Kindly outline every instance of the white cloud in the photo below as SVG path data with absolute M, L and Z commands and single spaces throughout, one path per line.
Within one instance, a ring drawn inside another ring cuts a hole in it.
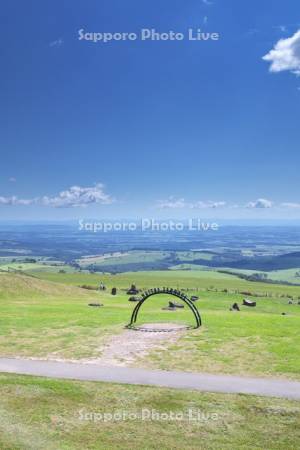
M 270 200 L 263 198 L 259 198 L 246 204 L 230 203 L 223 201 L 203 201 L 189 202 L 182 198 L 177 198 L 172 196 L 166 200 L 162 200 L 158 202 L 157 207 L 160 209 L 191 209 L 195 210 L 210 209 L 215 209 L 224 208 L 233 210 L 234 209 L 245 209 L 245 208 L 258 210 L 275 208 L 296 209 L 300 209 L 300 203 L 292 202 L 276 203 Z
M 193 203 L 191 202 L 186 202 L 184 198 L 182 198 L 176 199 L 175 197 L 171 196 L 166 200 L 162 200 L 158 202 L 158 207 L 161 209 L 178 209 L 183 208 L 196 209 L 200 209 L 217 208 L 226 206 L 226 203 L 221 201 L 217 202 L 211 201 L 198 201 Z
M 172 196 L 165 200 L 160 200 L 158 203 L 158 208 L 163 209 L 172 209 L 183 208 L 188 207 L 188 205 L 185 201 L 184 198 L 177 199 Z
M 61 192 L 56 196 L 51 197 L 47 196 L 31 199 L 20 199 L 16 196 L 6 197 L 0 197 L 0 205 L 9 205 L 13 206 L 18 205 L 30 205 L 35 204 L 57 208 L 84 207 L 93 204 L 110 204 L 114 202 L 114 200 L 110 195 L 105 193 L 103 184 L 98 183 L 91 187 L 87 187 L 73 186 L 66 190 Z
M 211 208 L 215 209 L 220 207 L 224 207 L 226 206 L 226 202 L 220 201 L 215 202 L 213 201 L 199 201 L 197 202 L 192 204 L 189 206 L 193 209 L 202 209 Z
M 16 182 L 17 181 L 15 177 L 11 177 L 7 180 L 10 182 Z
M 205 5 L 209 6 L 213 4 L 213 2 L 209 0 L 202 0 L 202 3 Z
M 90 204 L 98 203 L 103 204 L 110 204 L 114 201 L 109 195 L 104 192 L 104 186 L 99 183 L 92 187 L 86 187 L 74 186 L 64 191 L 60 192 L 57 196 L 51 197 L 45 196 L 41 199 L 41 203 L 47 206 L 51 206 L 57 208 L 80 207 L 84 207 Z
M 300 30 L 298 30 L 292 37 L 284 39 L 280 39 L 275 45 L 273 49 L 267 54 L 262 59 L 271 63 L 270 67 L 270 71 L 273 72 L 290 71 L 300 77 Z
M 246 205 L 248 209 L 249 208 L 262 209 L 267 209 L 272 207 L 273 206 L 273 202 L 270 202 L 272 201 L 265 199 L 261 198 L 254 201 L 250 202 Z
M 16 196 L 6 197 L 0 196 L 0 205 L 10 205 L 8 206 L 22 205 L 26 206 L 34 204 L 36 201 L 36 199 L 20 199 Z
M 300 203 L 286 202 L 288 203 L 282 203 L 281 206 L 285 208 L 297 209 L 300 208 Z

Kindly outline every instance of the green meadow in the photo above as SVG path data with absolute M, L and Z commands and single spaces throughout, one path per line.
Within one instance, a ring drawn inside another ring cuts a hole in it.
M 140 367 L 267 377 L 300 380 L 300 308 L 299 302 L 300 287 L 251 282 L 229 275 L 207 270 L 178 270 L 131 272 L 118 274 L 78 272 L 69 267 L 61 273 L 61 267 L 25 263 L 25 274 L 0 272 L 0 356 L 85 361 L 101 358 L 103 350 L 113 337 L 122 334 L 135 304 L 128 301 L 127 289 L 134 283 L 141 289 L 170 286 L 183 290 L 188 296 L 198 295 L 197 305 L 204 325 L 199 329 L 181 332 L 176 339 L 168 339 L 129 364 Z M 7 374 L 0 374 L 0 450 L 55 450 L 59 449 L 74 450 L 84 448 L 88 450 L 125 449 L 149 450 L 157 448 L 169 449 L 232 450 L 262 450 L 295 450 L 300 447 L 300 407 L 298 401 L 242 395 L 204 393 L 153 387 L 69 381 Z M 163 322 L 194 324 L 193 314 L 186 308 L 170 311 L 161 310 L 172 298 L 167 295 L 156 295 L 143 304 L 138 323 Z M 133 413 L 139 415 L 144 409 L 160 414 L 184 414 L 184 420 L 143 420 L 138 416 L 133 419 L 101 421 L 103 414 Z M 200 412 L 200 420 L 188 421 L 185 416 L 190 410 Z M 257 301 L 255 309 L 241 305 L 244 297 Z M 229 311 L 234 302 L 240 305 L 240 312 Z M 88 306 L 90 302 L 104 304 L 99 309 Z M 106 287 L 105 291 L 96 290 L 102 281 Z M 117 296 L 110 295 L 113 287 L 117 287 Z
M 44 378 L 0 374 L 0 448 L 7 450 L 58 450 L 88 450 L 127 449 L 148 450 L 160 448 L 164 449 L 219 450 L 260 450 L 264 448 L 271 450 L 295 450 L 300 447 L 300 411 L 299 402 L 280 399 L 258 397 L 242 395 L 227 395 L 151 387 L 56 380 Z M 167 417 L 162 420 L 141 420 L 142 411 L 153 412 L 158 417 Z M 187 420 L 188 411 L 192 411 L 197 420 Z M 123 412 L 133 415 L 123 420 L 118 419 Z M 172 415 L 180 415 L 181 420 L 172 420 Z M 101 419 L 105 413 L 107 420 Z
M 151 251 L 132 251 L 121 253 L 119 252 L 108 254 L 101 256 L 83 257 L 77 260 L 78 264 L 83 268 L 89 265 L 94 264 L 100 267 L 108 264 L 111 265 L 125 265 L 133 263 L 143 263 L 147 262 L 154 263 L 162 260 L 169 256 L 171 252 Z
M 248 281 L 231 274 L 217 272 L 213 270 L 205 269 L 200 270 L 171 270 L 151 271 L 125 272 L 116 274 L 106 273 L 71 272 L 66 274 L 52 271 L 32 272 L 36 276 L 45 280 L 76 286 L 80 286 L 85 284 L 97 287 L 101 281 L 109 288 L 116 287 L 126 290 L 133 282 L 141 289 L 146 289 L 150 287 L 158 287 L 169 286 L 184 289 L 199 291 L 208 289 L 213 290 L 228 290 L 234 292 L 240 291 L 245 292 L 250 292 L 254 294 L 267 296 L 292 296 L 296 298 L 300 297 L 300 286 L 294 286 Z
M 125 326 L 129 321 L 134 304 L 128 301 L 126 291 L 133 282 L 141 289 L 159 286 L 173 286 L 184 290 L 190 295 L 200 296 L 197 305 L 202 317 L 203 325 L 200 329 L 188 331 L 180 335 L 176 342 L 166 342 L 162 348 L 155 349 L 133 364 L 154 368 L 279 377 L 300 379 L 300 307 L 298 303 L 299 287 L 248 282 L 229 275 L 203 271 L 176 271 L 125 273 L 116 275 L 80 273 L 53 273 L 40 271 L 38 277 L 0 273 L 0 351 L 3 356 L 14 356 L 65 359 L 91 359 L 101 357 L 102 348 L 112 336 L 123 332 Z M 188 309 L 169 311 L 161 310 L 172 299 L 163 294 L 148 300 L 142 308 L 138 323 L 163 322 L 194 324 L 194 317 Z M 236 302 L 241 305 L 246 293 L 251 294 L 251 299 L 257 302 L 256 308 L 241 306 L 241 312 L 230 311 L 231 305 Z M 97 287 L 101 281 L 108 287 L 104 292 L 77 287 L 83 285 Z M 99 302 L 105 306 L 99 308 L 88 307 L 89 302 Z M 111 287 L 117 287 L 117 296 L 111 296 Z

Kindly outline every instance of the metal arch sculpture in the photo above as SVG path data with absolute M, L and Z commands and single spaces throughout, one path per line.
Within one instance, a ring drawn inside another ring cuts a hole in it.
M 138 313 L 141 307 L 146 300 L 152 296 L 160 294 L 166 294 L 174 296 L 180 299 L 187 304 L 193 313 L 196 321 L 196 326 L 192 328 L 199 328 L 202 324 L 200 313 L 194 303 L 182 292 L 178 290 L 170 288 L 156 288 L 143 292 L 140 300 L 135 307 L 132 314 L 130 323 L 127 326 L 127 328 L 134 328 L 137 319 Z

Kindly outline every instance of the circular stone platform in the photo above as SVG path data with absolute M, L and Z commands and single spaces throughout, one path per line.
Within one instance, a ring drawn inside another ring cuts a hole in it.
M 172 332 L 189 329 L 194 327 L 192 327 L 187 325 L 175 323 L 145 323 L 147 324 L 142 324 L 137 326 L 131 327 L 131 329 L 136 331 L 151 332 Z

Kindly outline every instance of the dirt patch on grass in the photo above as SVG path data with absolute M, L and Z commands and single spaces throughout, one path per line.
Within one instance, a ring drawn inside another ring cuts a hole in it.
M 175 343 L 175 342 L 183 332 L 182 326 L 168 323 L 164 323 L 162 324 L 147 324 L 143 325 L 144 331 L 134 330 L 129 329 L 122 332 L 121 334 L 110 337 L 104 347 L 100 358 L 87 361 L 86 362 L 106 365 L 123 366 L 128 366 L 133 365 L 138 360 L 148 355 L 150 351 L 163 349 L 166 344 Z M 157 332 L 149 331 L 156 328 Z M 166 333 L 158 330 L 168 330 Z
M 43 360 L 63 362 L 70 362 L 88 364 L 99 364 L 105 366 L 117 366 L 121 367 L 138 366 L 144 366 L 143 361 L 147 360 L 147 356 L 154 351 L 160 352 L 166 349 L 170 345 L 174 345 L 179 337 L 185 332 L 185 327 L 178 324 L 164 323 L 158 324 L 143 324 L 144 331 L 127 329 L 118 334 L 111 335 L 104 337 L 93 336 L 93 340 L 89 338 L 90 351 L 98 356 L 81 357 L 80 352 L 73 358 L 64 357 L 61 351 L 55 351 L 48 353 L 47 357 L 39 356 L 34 356 L 20 355 L 14 357 L 22 359 L 23 357 L 34 360 Z

